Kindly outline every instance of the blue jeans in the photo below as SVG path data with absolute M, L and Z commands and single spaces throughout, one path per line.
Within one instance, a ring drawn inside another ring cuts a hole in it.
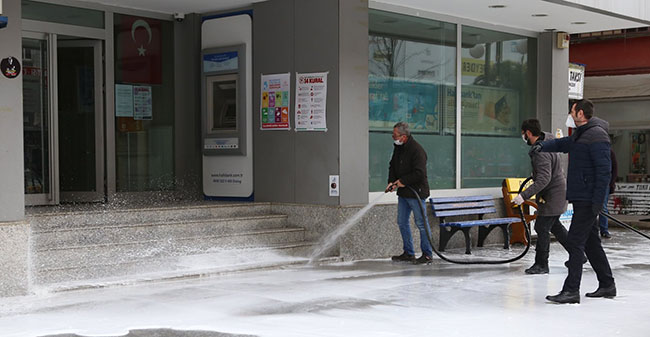
M 424 255 L 431 257 L 432 255 L 432 248 L 427 237 L 427 229 L 429 229 L 428 219 L 422 215 L 422 209 L 426 210 L 426 205 L 423 199 L 398 197 L 398 212 L 397 221 L 403 241 L 403 251 L 410 255 L 415 255 L 412 241 L 412 237 L 410 225 L 410 215 L 413 211 L 415 222 L 420 233 L 420 247 Z M 421 204 L 422 208 L 418 207 L 418 202 Z
M 599 215 L 599 222 L 600 232 L 601 234 L 608 233 L 608 221 L 607 217 Z M 607 205 L 609 197 L 609 193 L 610 191 L 608 186 L 606 193 L 602 211 L 605 213 L 609 214 L 607 207 Z

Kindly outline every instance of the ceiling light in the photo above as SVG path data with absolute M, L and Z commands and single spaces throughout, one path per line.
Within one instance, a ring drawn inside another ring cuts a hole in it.
M 578 22 L 571 22 L 571 24 L 578 25 L 583 25 L 587 23 L 585 22 L 580 21 Z
M 532 17 L 547 17 L 548 15 L 549 14 L 539 13 L 537 14 L 532 14 Z
M 487 6 L 490 8 L 497 9 L 505 8 L 507 6 L 503 5 L 497 4 L 499 5 L 491 5 Z

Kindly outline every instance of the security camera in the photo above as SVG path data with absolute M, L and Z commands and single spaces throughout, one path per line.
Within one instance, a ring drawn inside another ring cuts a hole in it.
M 185 14 L 181 13 L 174 13 L 173 15 L 174 19 L 178 22 L 182 22 L 184 19 L 185 18 Z

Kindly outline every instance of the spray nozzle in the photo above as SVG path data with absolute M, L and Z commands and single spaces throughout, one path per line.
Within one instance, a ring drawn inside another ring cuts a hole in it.
M 393 191 L 397 185 L 397 183 L 393 183 L 389 185 L 388 186 L 385 191 L 385 193 L 388 193 Z

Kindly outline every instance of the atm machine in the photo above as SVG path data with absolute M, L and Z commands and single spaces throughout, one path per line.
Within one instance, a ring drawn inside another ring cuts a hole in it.
M 252 128 L 252 59 L 251 55 L 252 27 L 250 15 L 238 15 L 205 20 L 202 25 L 201 78 L 202 116 L 203 191 L 207 198 L 222 198 L 253 199 Z

